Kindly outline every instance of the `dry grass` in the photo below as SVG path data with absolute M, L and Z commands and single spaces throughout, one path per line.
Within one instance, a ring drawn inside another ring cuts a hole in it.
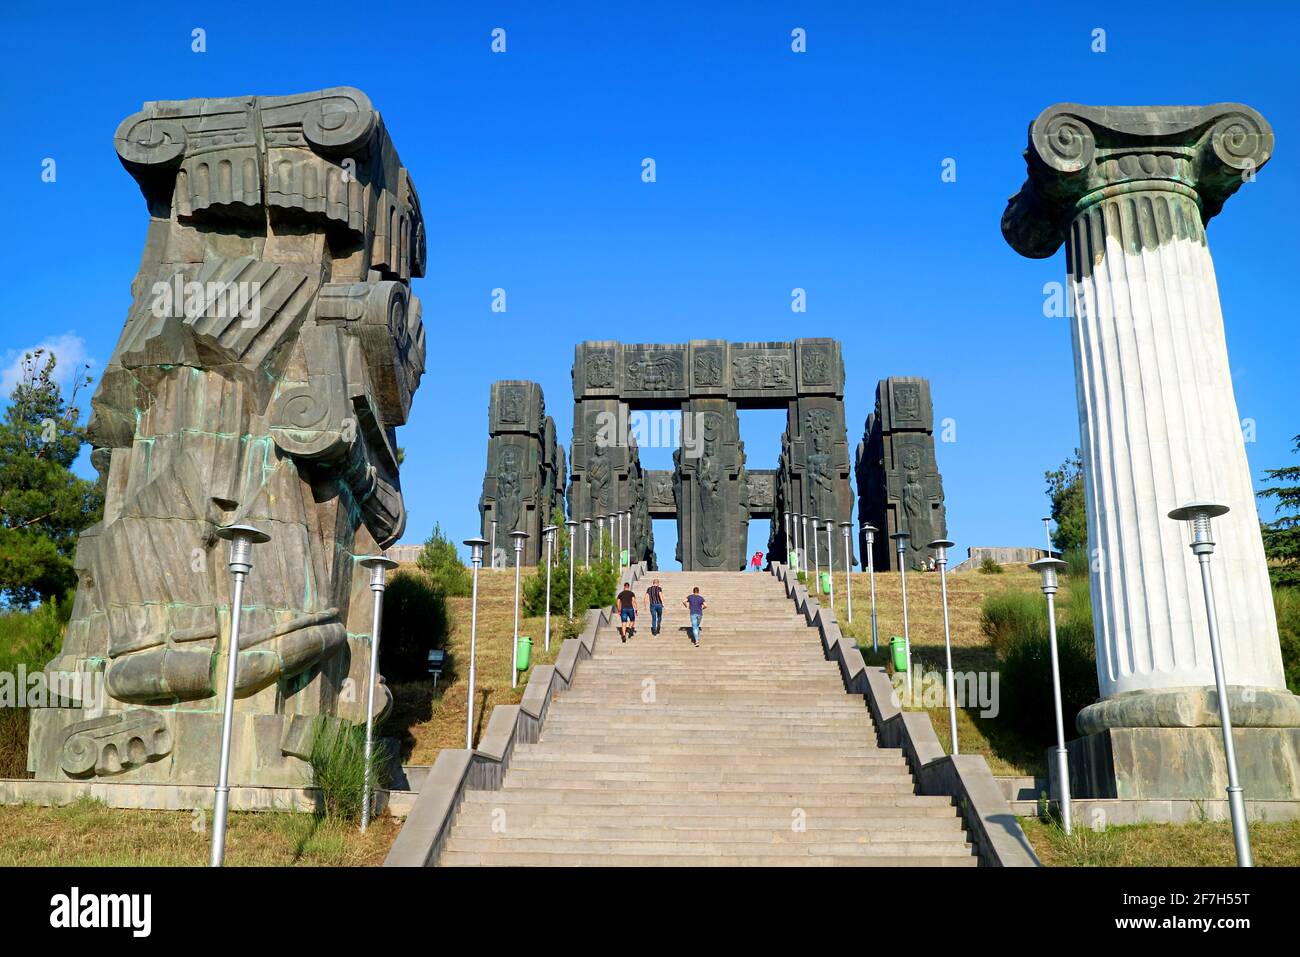
M 981 629 L 981 610 L 987 596 L 1005 590 L 1039 592 L 1039 576 L 1023 565 L 1006 565 L 1002 574 L 983 574 L 973 570 L 947 576 L 953 667 L 955 671 L 993 672 L 998 669 L 998 658 Z M 877 626 L 881 655 L 871 656 L 870 583 L 866 573 L 853 573 L 854 622 L 850 625 L 846 621 L 844 573 L 835 575 L 836 608 L 843 633 L 856 639 L 869 663 L 887 665 L 889 638 L 903 634 L 901 575 L 896 572 L 876 572 Z M 978 709 L 958 709 L 958 741 L 961 752 L 984 755 L 994 775 L 1039 775 L 1045 772 L 1041 751 L 1001 725 L 995 718 L 981 718 Z M 910 571 L 907 576 L 908 616 L 914 674 L 919 675 L 922 669 L 943 671 L 945 664 L 945 652 L 940 574 Z M 944 749 L 949 751 L 948 716 L 946 706 L 908 709 L 928 711 Z M 822 605 L 829 605 L 828 595 L 819 596 Z
M 468 669 L 470 645 L 470 597 L 448 598 L 449 617 L 455 624 L 446 646 L 451 667 L 442 674 L 436 693 L 429 681 L 394 686 L 395 709 L 381 731 L 400 740 L 403 764 L 431 765 L 442 748 L 464 748 L 468 701 Z M 521 674 L 517 688 L 511 689 L 511 663 L 513 639 L 513 570 L 480 571 L 474 733 L 476 745 L 485 729 L 491 709 L 498 704 L 516 704 L 521 700 L 529 673 Z M 532 665 L 553 663 L 565 637 L 578 633 L 583 611 L 575 611 L 580 617 L 570 624 L 563 616 L 551 616 L 551 651 L 544 651 L 544 617 L 520 617 L 520 635 L 533 638 Z M 567 579 L 556 570 L 553 588 L 567 587 Z
M 210 842 L 206 819 L 193 812 L 112 809 L 97 800 L 83 799 L 63 808 L 52 808 L 27 805 L 0 808 L 0 866 L 207 866 Z M 306 813 L 235 813 L 230 816 L 227 834 L 226 863 L 231 866 L 368 866 L 381 864 L 399 829 L 398 821 L 380 817 L 363 836 L 355 825 L 336 823 Z
M 1230 823 L 1146 824 L 1111 827 L 1099 832 L 1077 827 L 1068 838 L 1058 825 L 1030 817 L 1020 820 L 1026 834 L 1043 864 L 1047 866 L 1182 867 L 1230 867 L 1236 862 Z M 1300 867 L 1300 821 L 1272 823 L 1256 822 L 1248 826 L 1256 866 Z

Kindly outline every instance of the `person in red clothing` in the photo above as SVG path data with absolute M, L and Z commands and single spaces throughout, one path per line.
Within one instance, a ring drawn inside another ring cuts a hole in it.
M 752 557 L 750 563 L 752 568 L 756 570 L 761 569 L 764 553 L 761 551 L 756 551 Z

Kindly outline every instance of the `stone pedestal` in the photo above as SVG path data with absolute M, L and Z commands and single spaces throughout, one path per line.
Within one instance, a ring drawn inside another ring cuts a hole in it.
M 1212 564 L 1227 679 L 1265 706 L 1232 714 L 1238 728 L 1261 727 L 1261 741 L 1300 721 L 1283 677 L 1279 642 L 1255 501 L 1233 390 L 1217 287 L 1204 227 L 1232 194 L 1267 162 L 1273 149 L 1273 131 L 1256 111 L 1236 103 L 1201 107 L 1092 107 L 1061 103 L 1044 111 L 1030 127 L 1027 183 L 1010 202 L 1001 226 L 1009 243 L 1023 255 L 1044 259 L 1066 243 L 1071 323 L 1092 567 L 1091 588 L 1101 701 L 1079 715 L 1079 729 L 1093 735 L 1120 728 L 1169 729 L 1140 736 L 1145 760 L 1128 762 L 1137 778 L 1200 753 L 1187 751 L 1205 693 L 1214 683 L 1200 575 L 1183 527 L 1166 517 L 1169 511 L 1194 499 L 1224 503 L 1231 510 L 1213 523 L 1217 548 Z

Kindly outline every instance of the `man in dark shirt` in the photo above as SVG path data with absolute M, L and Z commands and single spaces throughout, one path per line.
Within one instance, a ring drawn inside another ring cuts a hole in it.
M 660 631 L 662 622 L 664 595 L 658 578 L 656 578 L 647 590 L 646 594 L 651 616 L 652 635 L 658 635 Z
M 689 609 L 693 645 L 698 648 L 700 641 L 700 629 L 703 611 L 707 608 L 707 603 L 699 592 L 699 588 L 695 587 L 692 594 L 683 601 L 683 605 Z
M 636 611 L 636 600 L 635 595 L 630 588 L 630 583 L 624 581 L 623 590 L 617 595 L 617 600 L 620 618 L 619 630 L 622 642 L 625 642 L 635 631 L 634 626 Z

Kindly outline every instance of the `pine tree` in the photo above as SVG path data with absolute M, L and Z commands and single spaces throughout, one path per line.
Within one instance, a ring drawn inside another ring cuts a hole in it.
M 0 601 L 20 605 L 59 596 L 76 584 L 72 563 L 78 533 L 102 517 L 103 494 L 97 483 L 79 478 L 71 470 L 86 437 L 76 402 L 79 390 L 91 383 L 83 368 L 67 401 L 54 377 L 56 357 L 43 349 L 24 355 L 19 378 L 0 426 Z
M 1283 483 L 1257 492 L 1259 498 L 1275 500 L 1277 516 L 1272 522 L 1261 523 L 1266 556 L 1273 564 L 1270 571 L 1276 584 L 1294 587 L 1300 586 L 1300 465 L 1264 471 L 1266 480 Z M 1300 452 L 1300 434 L 1293 439 L 1296 447 L 1292 452 Z

